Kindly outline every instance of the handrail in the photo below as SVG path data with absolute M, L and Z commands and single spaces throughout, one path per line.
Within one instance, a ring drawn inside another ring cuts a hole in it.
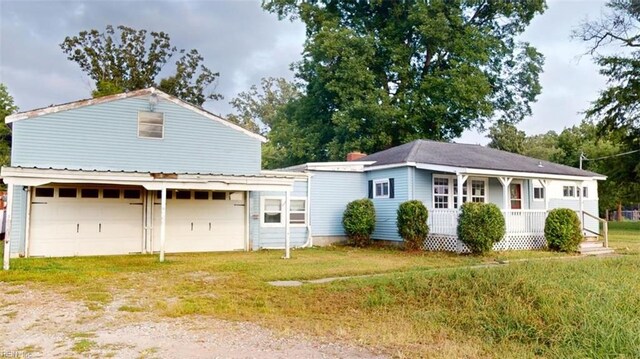
M 582 224 L 583 230 L 597 235 L 602 235 L 604 239 L 604 247 L 608 249 L 608 224 L 607 220 L 600 218 L 589 213 L 584 211 L 581 211 L 582 217 Z M 585 229 L 584 223 L 585 215 L 589 217 L 598 221 L 598 222 L 603 224 L 603 234 L 597 233 L 586 228 Z

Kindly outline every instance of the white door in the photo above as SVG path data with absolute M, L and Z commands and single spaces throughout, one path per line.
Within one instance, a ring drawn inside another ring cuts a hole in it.
M 165 252 L 169 253 L 186 252 L 199 252 L 245 250 L 245 205 L 243 192 L 218 192 L 181 190 L 183 191 L 167 191 L 166 235 Z M 154 205 L 153 236 L 153 251 L 160 251 L 160 200 L 158 191 Z
M 142 251 L 143 219 L 142 191 L 137 189 L 76 187 L 40 187 L 34 189 L 31 209 L 29 255 L 34 256 L 63 256 L 108 255 L 138 253 Z

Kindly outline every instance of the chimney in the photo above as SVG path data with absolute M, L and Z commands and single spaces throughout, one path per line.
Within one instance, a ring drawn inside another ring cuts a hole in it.
M 355 161 L 366 156 L 368 156 L 364 153 L 362 153 L 358 151 L 354 151 L 347 154 L 346 160 L 349 161 Z

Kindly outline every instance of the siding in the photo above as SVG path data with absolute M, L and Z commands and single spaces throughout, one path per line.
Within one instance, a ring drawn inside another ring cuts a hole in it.
M 13 193 L 12 213 L 10 253 L 13 255 L 25 253 L 26 214 L 27 200 L 26 190 L 24 186 L 15 185 Z
M 354 172 L 328 172 L 314 171 L 311 181 L 311 228 L 313 236 L 345 236 L 342 224 L 342 216 L 347 204 L 355 199 L 367 198 L 367 184 L 365 174 Z
M 273 196 L 285 198 L 285 192 L 251 192 L 250 197 L 250 238 L 253 250 L 268 247 L 284 247 L 285 243 L 285 227 L 262 227 L 260 222 L 261 210 L 260 206 L 262 197 Z M 306 226 L 290 226 L 290 231 L 291 235 L 290 239 L 291 247 L 299 247 L 306 243 L 307 239 L 307 230 Z M 307 197 L 307 181 L 295 181 L 293 191 L 290 198 L 297 197 Z
M 147 111 L 149 106 L 147 98 L 130 98 L 61 112 L 15 122 L 13 126 L 12 166 L 57 168 L 165 172 L 190 172 L 236 174 L 256 174 L 260 172 L 261 160 L 261 144 L 259 140 L 172 103 L 160 99 L 155 111 L 165 113 L 164 139 L 143 139 L 137 137 L 137 111 Z
M 577 211 L 581 210 L 580 209 L 579 199 L 558 199 L 550 198 L 549 203 L 549 209 L 562 208 L 568 208 Z M 590 199 L 584 199 L 583 205 L 584 207 L 584 211 L 594 215 L 598 216 L 598 200 Z M 585 216 L 585 227 L 591 231 L 598 232 L 599 224 L 597 220 Z
M 430 171 L 418 169 L 415 169 L 414 183 L 415 193 L 414 198 L 423 202 L 427 209 L 433 209 L 432 183 L 432 179 L 433 173 Z
M 403 241 L 397 232 L 397 210 L 400 204 L 409 199 L 409 188 L 413 186 L 410 182 L 410 171 L 408 167 L 400 167 L 391 169 L 379 170 L 367 172 L 367 180 L 372 180 L 390 178 L 394 178 L 394 198 L 373 199 L 376 211 L 376 228 L 372 237 L 380 240 Z

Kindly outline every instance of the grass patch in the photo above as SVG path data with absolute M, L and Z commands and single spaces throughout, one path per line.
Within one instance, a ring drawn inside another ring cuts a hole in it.
M 79 339 L 81 340 L 76 341 L 72 347 L 71 350 L 79 354 L 86 353 L 90 351 L 97 346 L 97 343 L 94 341 L 86 339 Z
M 127 305 L 123 305 L 118 308 L 118 311 L 129 312 L 143 312 L 144 310 L 144 308 L 133 306 Z
M 28 355 L 42 352 L 42 347 L 35 345 L 28 345 L 18 349 L 18 352 L 20 352 Z
M 624 222 L 608 222 L 610 247 L 614 248 L 617 252 L 627 254 L 640 254 L 640 222 L 635 222 L 628 221 Z

